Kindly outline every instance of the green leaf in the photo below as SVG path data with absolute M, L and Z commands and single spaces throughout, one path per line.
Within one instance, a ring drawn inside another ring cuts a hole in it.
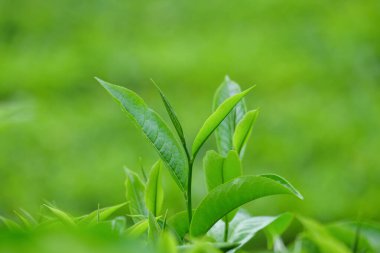
M 2 216 L 0 216 L 0 221 L 2 221 L 2 222 L 9 230 L 13 231 L 17 231 L 21 230 L 21 228 L 19 224 L 10 219 L 6 218 Z
M 126 234 L 133 237 L 138 237 L 145 233 L 148 229 L 149 225 L 148 219 L 144 219 L 134 224 L 134 225 L 127 229 Z
M 173 124 L 180 139 L 183 147 L 186 153 L 188 159 L 190 159 L 187 148 L 186 140 L 183 131 L 183 129 L 177 116 L 173 108 L 167 98 L 157 84 L 153 81 L 159 92 L 162 100 L 164 104 L 172 123 Z
M 204 159 L 204 166 L 207 186 L 209 191 L 210 191 L 216 187 L 242 175 L 241 162 L 238 155 L 236 151 L 232 150 L 228 152 L 226 159 L 214 151 L 208 151 Z M 225 220 L 232 220 L 237 211 L 229 213 L 225 218 Z
M 149 240 L 153 241 L 157 241 L 159 238 L 161 231 L 160 225 L 158 223 L 156 219 L 150 211 L 148 215 L 149 216 L 148 221 L 149 224 L 148 235 Z
M 73 217 L 69 214 L 57 208 L 44 204 L 44 206 L 48 208 L 57 218 L 65 224 L 72 226 L 74 226 L 76 225 Z
M 258 110 L 253 110 L 246 113 L 243 118 L 238 124 L 234 133 L 233 138 L 233 146 L 236 151 L 242 156 L 243 155 L 245 146 L 251 134 L 253 125 L 258 115 Z
M 302 196 L 285 180 L 278 176 L 270 175 L 269 177 L 265 176 L 242 176 L 217 187 L 212 190 L 201 202 L 195 212 L 190 227 L 190 234 L 195 237 L 203 235 L 220 219 L 230 212 L 246 203 L 263 197 L 280 194 L 290 194 L 302 198 Z
M 219 153 L 221 153 L 224 157 L 231 150 L 233 149 L 233 136 L 236 126 L 240 121 L 243 117 L 246 112 L 246 106 L 244 100 L 242 99 L 224 120 L 220 124 L 215 131 L 216 141 Z M 240 86 L 236 83 L 230 80 L 227 75 L 224 82 L 220 85 L 215 94 L 214 98 L 213 107 L 213 111 L 227 99 L 232 96 L 241 92 Z
M 164 231 L 163 231 L 158 241 L 158 252 L 161 253 L 176 253 L 178 252 L 177 248 L 177 244 L 175 239 L 171 233 Z
M 154 147 L 165 164 L 168 167 L 171 174 L 182 191 L 184 191 L 187 187 L 188 165 L 188 160 L 185 152 L 181 144 L 178 142 L 173 133 L 158 114 L 147 106 L 142 98 L 132 91 L 123 87 L 108 83 L 97 78 L 100 84 L 112 95 L 134 122 L 142 131 Z
M 194 158 L 201 147 L 207 139 L 212 133 L 227 116 L 236 105 L 239 101 L 251 91 L 255 87 L 252 87 L 242 92 L 232 96 L 225 100 L 207 119 L 199 131 L 194 141 L 192 148 L 192 154 Z
M 126 175 L 125 185 L 126 191 L 126 198 L 129 203 L 129 210 L 131 215 L 142 215 L 146 217 L 147 215 L 147 211 L 144 200 L 145 192 L 145 187 L 139 176 L 134 172 L 128 169 L 125 169 Z M 139 219 L 136 218 L 132 218 L 135 222 Z
M 157 161 L 154 165 L 150 173 L 148 181 L 146 186 L 145 197 L 145 202 L 148 210 L 156 217 L 160 212 L 162 207 L 164 196 L 163 188 L 162 187 L 162 183 L 160 179 L 161 163 L 161 161 Z
M 271 226 L 278 222 L 285 216 L 289 215 L 288 213 L 277 216 L 270 216 L 252 217 L 245 212 L 239 211 L 233 220 L 229 224 L 229 229 L 228 242 L 234 243 L 238 245 L 236 248 L 229 252 L 230 253 L 234 252 L 241 248 L 247 243 L 260 231 L 266 229 Z M 209 231 L 207 234 L 213 238 L 218 242 L 224 242 L 224 229 L 225 225 L 223 221 L 218 221 Z
M 187 233 L 189 232 L 189 223 L 187 211 L 181 211 L 170 217 L 167 221 L 168 226 L 173 229 L 174 229 L 178 237 L 182 240 L 186 234 Z
M 280 247 L 284 247 L 282 241 L 280 237 L 290 225 L 294 217 L 294 214 L 290 213 L 284 213 L 277 217 L 275 221 L 274 221 L 265 228 L 266 236 L 267 234 L 268 245 L 269 249 L 274 247 L 276 252 L 280 252 L 285 250 L 281 249 L 277 249 Z
M 26 211 L 22 209 L 19 210 L 21 211 L 15 210 L 14 211 L 14 212 L 24 224 L 27 228 L 31 229 L 35 227 L 38 223 L 32 215 Z
M 101 221 L 103 221 L 107 219 L 113 214 L 120 209 L 126 205 L 128 203 L 123 203 L 121 204 L 103 208 L 98 210 L 96 210 L 85 216 L 81 219 L 79 223 L 82 224 L 95 224 Z
M 339 253 L 347 253 L 351 252 L 344 244 L 335 238 L 331 235 L 327 228 L 315 221 L 311 219 L 305 217 L 297 216 L 298 220 L 300 221 L 307 231 L 306 233 L 309 238 L 317 245 L 321 253 L 332 253 L 330 252 Z

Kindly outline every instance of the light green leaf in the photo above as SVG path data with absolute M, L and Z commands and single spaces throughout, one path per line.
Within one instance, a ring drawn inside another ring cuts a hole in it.
M 99 82 L 116 100 L 133 120 L 136 125 L 140 128 L 156 150 L 163 161 L 168 168 L 174 179 L 183 192 L 187 188 L 188 160 L 186 154 L 181 144 L 178 142 L 173 133 L 158 114 L 147 106 L 142 98 L 132 91 L 123 87 L 108 83 L 97 78 Z
M 148 235 L 149 240 L 153 241 L 157 241 L 159 238 L 161 231 L 160 225 L 158 223 L 156 219 L 150 211 L 148 215 L 149 216 L 148 221 L 149 224 Z
M 156 217 L 160 212 L 162 207 L 164 196 L 164 194 L 160 177 L 161 165 L 161 161 L 159 161 L 154 164 L 149 176 L 149 178 L 146 186 L 145 197 L 145 202 L 148 210 Z
M 175 239 L 171 233 L 164 231 L 161 234 L 161 235 L 158 242 L 158 252 L 161 253 L 176 253 L 178 252 L 177 248 L 177 244 Z
M 24 224 L 27 228 L 31 229 L 35 227 L 38 223 L 32 215 L 26 211 L 22 209 L 18 210 L 14 210 L 14 212 Z
M 132 217 L 135 215 L 142 215 L 146 217 L 147 215 L 147 211 L 144 200 L 145 192 L 145 186 L 142 182 L 139 176 L 134 172 L 128 169 L 125 169 L 126 175 L 125 185 L 126 191 L 126 198 L 129 203 L 129 210 Z M 135 222 L 140 219 L 134 217 L 133 219 Z
M 204 159 L 204 166 L 207 186 L 209 191 L 210 191 L 216 187 L 242 175 L 241 162 L 238 155 L 236 151 L 232 150 L 228 152 L 227 157 L 223 157 L 214 151 L 208 151 Z M 237 210 L 228 214 L 224 219 L 229 221 L 233 218 L 237 211 Z
M 2 216 L 0 216 L 0 221 L 2 221 L 2 222 L 9 230 L 13 231 L 17 231 L 21 230 L 21 228 L 19 224 L 10 219 L 6 218 Z
M 253 125 L 258 115 L 258 110 L 253 110 L 246 113 L 243 118 L 238 124 L 234 133 L 233 138 L 233 146 L 235 150 L 239 153 L 242 158 L 242 154 L 243 156 L 245 146 L 251 134 Z
M 186 234 L 187 233 L 189 232 L 189 223 L 187 211 L 181 211 L 170 217 L 167 221 L 168 226 L 173 229 L 174 229 L 178 237 L 182 240 Z
M 276 220 L 274 221 L 265 228 L 266 236 L 267 234 L 268 246 L 270 248 L 274 248 L 276 252 L 280 252 L 285 251 L 284 247 L 285 247 L 282 242 L 281 236 L 289 226 L 294 218 L 294 214 L 290 213 L 284 213 L 276 218 Z
M 145 233 L 148 229 L 149 225 L 148 219 L 144 219 L 134 224 L 134 225 L 127 229 L 126 234 L 133 237 L 138 237 Z
M 350 253 L 351 251 L 344 244 L 333 237 L 326 228 L 317 222 L 311 219 L 299 216 L 298 219 L 300 221 L 307 231 L 306 232 L 307 237 L 313 241 L 318 247 L 321 253 L 332 253 L 330 252 L 339 253 Z
M 243 98 L 221 123 L 215 131 L 216 141 L 219 153 L 221 153 L 224 157 L 231 150 L 233 149 L 233 136 L 236 126 L 240 121 L 243 117 L 246 112 L 246 106 Z M 220 85 L 215 94 L 214 98 L 213 107 L 213 111 L 227 99 L 232 96 L 241 92 L 240 86 L 236 83 L 231 80 L 226 75 L 224 82 Z
M 203 235 L 220 219 L 230 212 L 246 203 L 263 197 L 280 194 L 289 194 L 301 198 L 297 190 L 289 184 L 286 184 L 284 179 L 280 180 L 279 176 L 270 175 L 277 180 L 264 176 L 242 176 L 217 187 L 212 190 L 201 202 L 195 212 L 190 227 L 190 234 L 195 237 Z
M 244 211 L 239 211 L 232 221 L 229 224 L 228 242 L 235 243 L 238 245 L 236 248 L 229 252 L 230 253 L 234 252 L 241 248 L 253 238 L 258 232 L 268 228 L 283 218 L 283 217 L 288 215 L 288 213 L 277 216 L 268 216 L 252 217 Z M 209 231 L 207 234 L 213 238 L 218 242 L 224 242 L 224 229 L 225 225 L 223 221 L 218 221 Z
M 177 116 L 173 108 L 170 103 L 157 84 L 153 81 L 159 92 L 162 100 L 164 104 L 172 123 L 174 123 L 173 124 L 180 139 L 183 147 L 186 153 L 188 159 L 190 159 L 189 154 L 187 148 L 186 140 L 183 131 L 183 129 Z
M 249 93 L 254 87 L 252 87 L 242 92 L 232 96 L 225 100 L 207 119 L 199 131 L 194 141 L 192 148 L 192 154 L 194 158 L 201 147 L 207 139 L 212 133 L 226 117 L 241 99 Z
M 113 214 L 120 209 L 126 205 L 128 203 L 123 203 L 121 204 L 103 208 L 98 210 L 96 210 L 85 216 L 78 222 L 81 224 L 95 224 L 101 221 L 103 221 L 107 219 Z
M 57 218 L 65 224 L 72 226 L 74 226 L 76 225 L 73 217 L 69 214 L 57 208 L 44 204 L 44 206 L 48 208 Z

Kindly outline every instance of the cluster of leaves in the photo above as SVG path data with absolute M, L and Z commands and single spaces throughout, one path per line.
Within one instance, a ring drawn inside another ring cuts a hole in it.
M 241 92 L 240 86 L 227 77 L 215 94 L 212 114 L 206 120 L 193 141 L 192 148 L 188 149 L 183 129 L 173 108 L 166 97 L 157 86 L 172 123 L 175 131 L 170 128 L 158 114 L 147 106 L 143 99 L 131 90 L 98 79 L 102 86 L 112 95 L 122 108 L 144 134 L 156 150 L 160 158 L 153 166 L 148 176 L 143 172 L 142 177 L 133 171 L 126 168 L 126 203 L 97 210 L 85 216 L 75 217 L 51 205 L 44 205 L 51 215 L 45 215 L 38 221 L 25 211 L 16 212 L 24 227 L 14 221 L 1 217 L 4 224 L 12 230 L 32 229 L 62 223 L 72 227 L 82 227 L 105 226 L 120 236 L 128 238 L 142 238 L 153 248 L 159 252 L 230 252 L 243 251 L 245 245 L 253 239 L 260 231 L 267 237 L 268 250 L 276 252 L 335 252 L 339 253 L 352 252 L 376 252 L 379 248 L 380 228 L 370 224 L 342 223 L 326 227 L 310 219 L 289 213 L 284 213 L 277 216 L 268 216 L 252 217 L 240 207 L 246 203 L 267 196 L 286 194 L 302 199 L 302 195 L 286 180 L 278 175 L 270 174 L 243 176 L 241 160 L 248 140 L 258 114 L 258 110 L 247 110 L 244 99 L 253 87 Z M 191 199 L 192 185 L 192 173 L 194 161 L 204 143 L 214 133 L 216 137 L 217 151 L 211 150 L 206 152 L 202 162 L 208 193 L 196 208 L 193 208 Z M 167 168 L 183 194 L 188 209 L 169 217 L 163 207 L 164 193 L 161 181 L 161 171 Z M 293 241 L 285 245 L 282 236 L 294 219 L 305 228 Z M 124 208 L 128 208 L 127 214 L 121 216 L 117 214 Z

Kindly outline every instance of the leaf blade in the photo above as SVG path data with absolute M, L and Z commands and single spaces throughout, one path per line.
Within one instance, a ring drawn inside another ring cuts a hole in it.
M 255 86 L 253 86 L 242 92 L 230 97 L 223 102 L 206 120 L 196 136 L 192 146 L 192 154 L 194 158 L 201 147 L 208 138 L 219 125 L 227 116 L 241 99 L 249 93 Z
M 289 194 L 299 197 L 294 192 L 291 185 L 285 185 L 267 177 L 257 176 L 243 176 L 219 186 L 212 190 L 200 203 L 194 214 L 192 222 L 190 225 L 190 234 L 193 236 L 199 236 L 204 234 L 220 219 L 233 210 L 246 203 L 262 197 L 280 194 Z
M 129 203 L 129 210 L 131 215 L 142 215 L 146 217 L 148 213 L 147 212 L 146 206 L 144 201 L 145 191 L 145 186 L 142 182 L 139 176 L 134 172 L 126 168 L 125 171 L 126 175 L 125 186 L 126 194 L 126 198 Z M 134 218 L 132 219 L 136 222 L 138 219 Z
M 145 195 L 145 201 L 147 208 L 153 215 L 155 218 L 160 212 L 162 207 L 164 196 L 162 185 L 160 178 L 161 165 L 161 161 L 159 161 L 154 164 L 149 176 L 149 178 L 146 186 Z
M 242 154 L 245 146 L 251 134 L 253 125 L 255 122 L 257 118 L 258 114 L 258 110 L 252 110 L 248 112 L 247 112 L 242 119 L 237 125 L 233 136 L 233 146 L 236 151 L 240 154 Z
M 218 150 L 223 156 L 227 154 L 233 147 L 232 139 L 236 124 L 238 124 L 246 112 L 246 106 L 243 98 L 236 106 L 232 111 L 221 123 L 215 131 L 216 142 L 217 144 Z M 239 85 L 231 80 L 227 75 L 224 81 L 218 88 L 215 93 L 213 104 L 213 111 L 227 99 L 232 96 L 241 92 L 241 89 Z
M 187 184 L 188 160 L 182 145 L 178 142 L 173 133 L 159 115 L 145 104 L 144 100 L 135 93 L 129 89 L 106 82 L 98 78 L 95 78 L 116 100 L 133 120 L 136 125 L 140 128 L 157 152 L 169 170 L 174 179 L 182 191 L 185 191 Z

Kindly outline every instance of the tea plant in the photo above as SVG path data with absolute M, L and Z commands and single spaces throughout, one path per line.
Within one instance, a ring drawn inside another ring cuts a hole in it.
M 198 132 L 190 148 L 189 148 L 180 122 L 168 99 L 156 85 L 174 128 L 174 132 L 157 113 L 147 106 L 143 99 L 131 90 L 97 79 L 102 86 L 107 90 L 145 136 L 157 152 L 160 158 L 153 166 L 148 176 L 143 172 L 142 178 L 132 170 L 126 169 L 126 203 L 104 208 L 100 208 L 86 215 L 75 217 L 49 203 L 43 205 L 40 217 L 36 218 L 24 210 L 14 211 L 22 223 L 0 216 L 0 221 L 11 231 L 49 231 L 63 223 L 65 227 L 76 230 L 101 228 L 124 242 L 134 239 L 133 243 L 126 245 L 123 252 L 128 252 L 132 244 L 135 249 L 145 246 L 145 252 L 175 253 L 180 252 L 238 252 L 261 231 L 267 238 L 268 248 L 275 252 L 316 253 L 380 252 L 380 226 L 374 223 L 354 222 L 343 222 L 324 226 L 311 219 L 290 213 L 285 213 L 275 216 L 267 216 L 253 217 L 240 207 L 246 203 L 264 197 L 281 194 L 287 194 L 303 200 L 302 195 L 285 179 L 275 174 L 243 175 L 241 161 L 259 111 L 255 110 L 247 110 L 244 99 L 254 87 L 241 91 L 239 85 L 227 78 L 216 91 L 213 104 L 213 112 L 206 120 Z M 204 144 L 214 132 L 218 151 L 208 150 L 203 158 L 203 169 L 208 192 L 197 207 L 192 206 L 192 175 L 194 162 Z M 161 169 L 168 169 L 186 203 L 186 210 L 168 217 L 168 210 L 163 207 L 164 193 L 161 181 Z M 294 241 L 285 245 L 281 237 L 294 220 L 305 229 L 297 235 Z M 12 242 L 4 237 L 0 235 L 0 245 Z M 149 244 L 140 244 L 141 240 Z

